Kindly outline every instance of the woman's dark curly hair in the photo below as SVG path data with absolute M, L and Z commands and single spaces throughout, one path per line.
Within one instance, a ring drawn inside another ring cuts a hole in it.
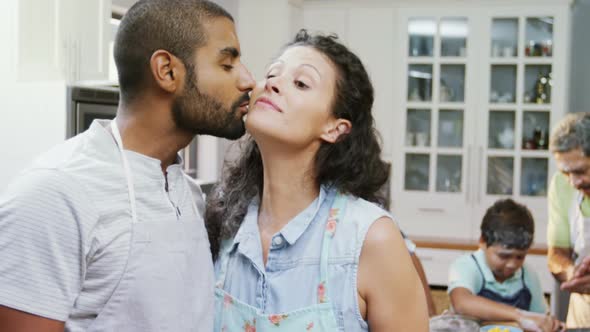
M 341 135 L 335 144 L 323 142 L 316 155 L 312 174 L 318 185 L 329 185 L 336 188 L 341 192 L 350 194 L 381 205 L 385 204 L 385 198 L 380 190 L 389 177 L 389 166 L 380 158 L 381 150 L 378 135 L 374 127 L 374 120 L 371 113 L 374 97 L 373 86 L 363 65 L 359 58 L 338 41 L 336 35 L 311 35 L 303 28 L 297 34 L 292 42 L 286 45 L 285 49 L 296 46 L 310 47 L 320 52 L 330 60 L 336 71 L 336 91 L 332 106 L 332 112 L 335 117 L 349 120 L 352 125 L 349 134 Z M 209 195 L 205 218 L 214 260 L 217 257 L 221 241 L 234 237 L 241 224 L 249 204 L 254 197 L 262 193 L 263 183 L 263 164 L 258 146 L 252 138 L 246 138 L 246 145 L 240 157 L 234 164 L 226 166 L 221 184 Z

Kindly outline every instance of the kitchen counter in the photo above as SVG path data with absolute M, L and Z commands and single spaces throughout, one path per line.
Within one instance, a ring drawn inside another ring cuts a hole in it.
M 417 247 L 421 248 L 444 249 L 460 250 L 469 251 L 476 251 L 479 245 L 478 241 L 470 240 L 447 238 L 425 237 L 409 237 L 415 243 Z M 547 256 L 547 245 L 539 245 L 533 244 L 528 253 L 534 255 L 540 255 Z

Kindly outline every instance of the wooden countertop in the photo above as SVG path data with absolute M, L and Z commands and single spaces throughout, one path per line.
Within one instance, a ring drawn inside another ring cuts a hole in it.
M 479 244 L 478 241 L 460 239 L 446 238 L 424 237 L 415 237 L 409 236 L 410 239 L 415 243 L 417 247 L 421 248 L 444 249 L 463 250 L 468 251 L 472 251 L 477 250 Z M 539 255 L 547 255 L 547 245 L 537 245 L 533 244 L 528 253 L 528 254 Z

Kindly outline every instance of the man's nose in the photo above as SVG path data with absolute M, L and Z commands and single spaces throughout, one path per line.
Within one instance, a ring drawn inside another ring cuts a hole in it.
M 506 264 L 506 268 L 511 269 L 509 270 L 514 270 L 518 267 L 518 263 L 517 260 L 511 260 L 513 259 L 509 260 L 508 261 Z
M 239 83 L 239 87 L 240 91 L 247 92 L 245 91 L 250 91 L 255 87 L 256 83 L 252 75 L 248 69 L 244 66 L 242 66 L 242 70 L 240 74 Z
M 583 182 L 581 176 L 574 175 L 570 174 L 570 181 L 573 187 L 577 188 L 582 185 Z

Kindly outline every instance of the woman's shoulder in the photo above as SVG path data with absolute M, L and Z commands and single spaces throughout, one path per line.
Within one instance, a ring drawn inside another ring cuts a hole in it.
M 391 223 L 392 226 L 397 228 L 392 218 L 390 213 L 378 205 L 353 195 L 345 195 L 347 202 L 343 216 L 338 225 L 340 230 L 337 234 L 337 241 L 355 251 L 359 252 L 366 239 L 369 229 L 378 221 L 378 223 Z
M 388 218 L 393 220 L 391 213 L 379 205 L 373 202 L 371 202 L 353 195 L 346 195 L 347 201 L 345 216 L 348 218 L 353 220 L 358 223 L 367 224 L 371 224 L 378 219 L 384 217 Z

